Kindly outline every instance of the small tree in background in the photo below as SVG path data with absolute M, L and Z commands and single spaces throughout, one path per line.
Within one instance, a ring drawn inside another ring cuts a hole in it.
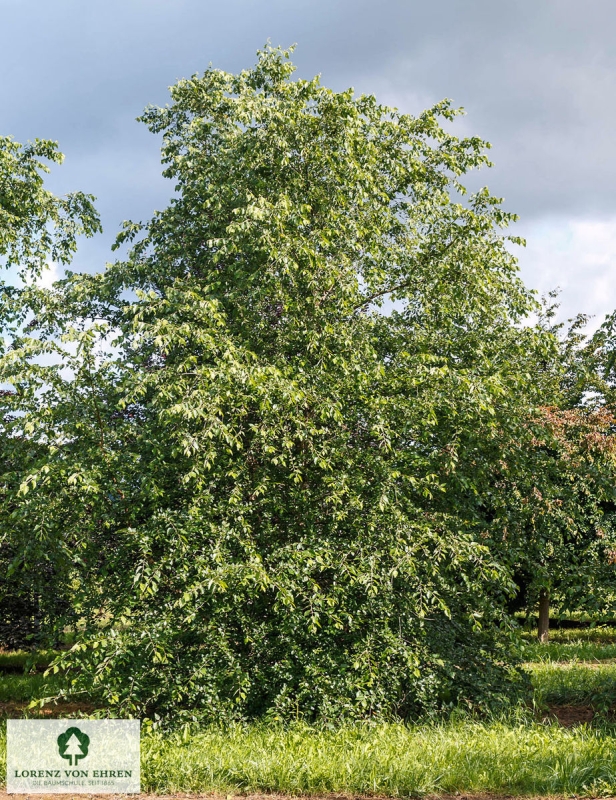
M 49 171 L 48 162 L 61 164 L 63 157 L 54 142 L 42 140 L 23 146 L 8 137 L 0 137 L 0 260 L 21 282 L 18 286 L 0 280 L 0 315 L 3 337 L 0 341 L 0 351 L 6 360 L 19 368 L 20 361 L 13 350 L 15 335 L 22 330 L 27 319 L 44 302 L 45 292 L 40 290 L 36 282 L 50 262 L 68 264 L 76 250 L 79 234 L 91 236 L 101 229 L 91 196 L 79 192 L 58 198 L 44 188 L 43 175 Z M 14 409 L 20 410 L 29 388 L 17 380 L 12 387 L 1 392 L 6 402 L 2 422 L 2 452 L 0 458 L 0 497 L 4 499 L 0 535 L 0 647 L 30 647 L 51 644 L 56 621 L 70 614 L 65 574 L 40 533 L 41 520 L 32 518 L 22 531 L 12 518 L 17 506 L 14 497 L 24 476 L 47 455 L 47 443 L 43 437 L 32 435 L 12 413 Z M 36 346 L 40 356 L 46 348 Z
M 528 359 L 520 362 L 520 369 L 530 372 L 538 405 L 525 416 L 507 415 L 494 439 L 485 438 L 471 427 L 463 431 L 465 443 L 456 470 L 451 472 L 448 488 L 438 502 L 447 503 L 452 497 L 464 504 L 465 514 L 483 528 L 482 538 L 500 564 L 508 565 L 517 588 L 507 604 L 509 611 L 539 611 L 539 639 L 548 641 L 550 599 L 555 601 L 561 611 L 583 610 L 598 616 L 613 609 L 616 585 L 612 554 L 616 545 L 614 526 L 614 488 L 616 481 L 616 446 L 613 396 L 605 374 L 605 325 L 589 339 L 582 332 L 589 319 L 582 314 L 570 321 L 569 330 L 554 322 L 557 309 L 554 292 L 542 309 L 537 332 L 543 346 L 528 346 Z

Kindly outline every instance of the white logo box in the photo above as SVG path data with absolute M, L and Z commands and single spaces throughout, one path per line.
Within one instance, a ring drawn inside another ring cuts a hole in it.
M 7 793 L 70 793 L 74 794 L 93 793 L 140 793 L 140 720 L 77 720 L 66 719 L 62 720 L 7 720 Z

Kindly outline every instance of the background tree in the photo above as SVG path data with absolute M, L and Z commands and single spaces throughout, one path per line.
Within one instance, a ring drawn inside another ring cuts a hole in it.
M 615 440 L 614 406 L 605 377 L 604 326 L 590 339 L 582 332 L 589 319 L 582 314 L 572 320 L 566 332 L 564 323 L 554 323 L 558 305 L 545 305 L 540 321 L 541 327 L 551 335 L 552 350 L 544 350 L 532 369 L 540 390 L 541 404 L 524 422 L 517 437 L 510 439 L 494 472 L 481 491 L 483 512 L 490 525 L 485 534 L 494 552 L 500 551 L 499 560 L 511 565 L 518 588 L 517 596 L 510 605 L 511 609 L 539 610 L 539 638 L 547 641 L 550 599 L 555 599 L 561 611 L 583 610 L 597 616 L 607 613 L 613 606 L 616 587 L 612 553 L 616 544 L 614 529 Z
M 61 163 L 63 157 L 54 142 L 42 140 L 23 146 L 8 137 L 0 137 L 0 257 L 4 266 L 12 271 L 13 282 L 0 282 L 0 315 L 3 337 L 0 341 L 0 352 L 11 361 L 15 334 L 21 330 L 28 315 L 40 305 L 43 296 L 35 281 L 51 262 L 68 264 L 76 250 L 78 234 L 91 236 L 101 229 L 90 195 L 76 193 L 58 198 L 44 188 L 43 175 L 50 170 L 46 162 Z M 25 527 L 23 539 L 16 536 L 12 521 L 15 504 L 11 499 L 31 464 L 36 463 L 47 454 L 46 442 L 40 438 L 34 442 L 10 413 L 24 389 L 18 382 L 1 393 L 7 401 L 2 426 L 2 447 L 0 455 L 0 492 L 5 501 L 0 529 L 0 645 L 18 647 L 49 643 L 56 619 L 69 608 L 65 589 L 58 578 L 58 566 L 47 550 L 38 546 L 37 520 Z M 14 285 L 16 276 L 22 285 Z

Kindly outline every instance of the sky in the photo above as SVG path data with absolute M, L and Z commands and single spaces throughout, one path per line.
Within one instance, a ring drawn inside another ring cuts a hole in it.
M 594 315 L 591 328 L 616 307 L 616 156 L 613 133 L 616 129 L 616 2 L 609 0 L 287 0 L 86 0 L 0 0 L 0 133 L 24 141 L 38 137 L 58 140 L 67 161 L 53 172 L 48 185 L 57 194 L 79 189 L 96 195 L 105 233 L 80 247 L 73 269 L 100 270 L 113 256 L 109 248 L 124 219 L 146 220 L 171 197 L 171 185 L 160 176 L 159 140 L 134 120 L 147 104 L 166 104 L 169 84 L 213 66 L 234 72 L 253 65 L 256 51 L 268 40 L 274 45 L 298 44 L 293 59 L 302 78 L 320 73 L 324 84 L 338 91 L 353 86 L 358 93 L 374 93 L 380 101 L 414 114 L 446 97 L 467 111 L 453 129 L 460 135 L 477 135 L 491 142 L 494 167 L 473 178 L 504 200 L 504 208 L 521 216 L 513 232 L 527 239 L 527 247 L 516 249 L 524 281 L 541 294 L 559 286 L 562 318 L 582 312 Z

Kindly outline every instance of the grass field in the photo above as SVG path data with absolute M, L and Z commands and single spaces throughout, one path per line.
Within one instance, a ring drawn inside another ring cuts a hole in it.
M 345 727 L 333 732 L 296 725 L 286 729 L 262 726 L 238 727 L 225 730 L 206 730 L 185 738 L 150 736 L 142 741 L 142 790 L 161 793 L 218 791 L 224 794 L 261 791 L 294 794 L 336 792 L 398 796 L 461 792 L 493 792 L 541 795 L 552 794 L 591 796 L 613 794 L 616 789 L 616 742 L 612 728 L 583 726 L 569 729 L 524 720 L 483 723 L 462 722 L 420 726 L 388 725 Z
M 208 728 L 185 735 L 144 735 L 142 743 L 142 790 L 160 793 L 217 791 L 226 794 L 246 792 L 276 792 L 296 794 L 340 793 L 403 796 L 460 792 L 471 793 L 488 792 L 505 794 L 601 796 L 616 794 L 616 680 L 616 629 L 592 629 L 557 631 L 548 646 L 528 642 L 524 654 L 534 687 L 534 708 L 521 709 L 505 718 L 479 721 L 462 718 L 442 723 L 357 725 L 330 730 L 298 724 L 287 727 L 267 725 L 236 726 L 224 729 Z M 0 672 L 0 702 L 25 701 L 41 686 L 42 676 Z M 592 722 L 563 728 L 555 716 L 565 708 Z M 4 759 L 4 746 L 0 746 L 0 759 Z

